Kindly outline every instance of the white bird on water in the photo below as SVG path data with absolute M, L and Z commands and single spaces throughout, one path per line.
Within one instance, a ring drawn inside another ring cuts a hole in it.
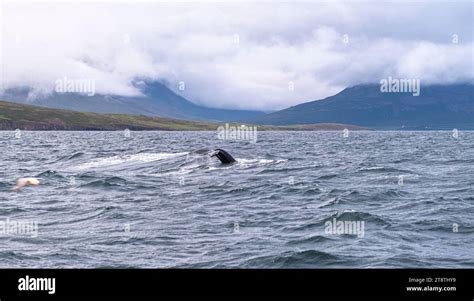
M 40 181 L 36 178 L 21 178 L 17 180 L 16 184 L 12 189 L 12 191 L 15 191 L 25 186 L 30 185 L 39 185 Z

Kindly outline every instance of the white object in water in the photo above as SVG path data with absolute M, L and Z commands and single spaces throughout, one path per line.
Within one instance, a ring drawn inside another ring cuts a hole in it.
M 16 184 L 13 188 L 12 190 L 15 191 L 27 185 L 37 185 L 40 183 L 38 179 L 36 178 L 21 178 L 17 180 Z

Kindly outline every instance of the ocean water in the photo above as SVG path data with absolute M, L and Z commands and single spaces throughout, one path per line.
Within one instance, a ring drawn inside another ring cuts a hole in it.
M 474 268 L 474 132 L 460 132 L 456 139 L 450 131 L 416 132 L 350 132 L 347 138 L 341 132 L 258 132 L 258 142 L 216 140 L 216 132 L 130 132 L 129 138 L 122 132 L 24 132 L 16 139 L 14 132 L 0 132 L 0 267 L 39 267 L 60 268 L 77 267 L 152 268 L 156 267 L 203 268 L 411 268 L 419 267 Z M 217 159 L 192 152 L 199 149 L 225 148 L 237 159 L 237 163 L 223 167 Z M 42 183 L 12 192 L 11 188 L 19 177 L 37 177 Z M 328 223 L 343 224 L 343 232 Z

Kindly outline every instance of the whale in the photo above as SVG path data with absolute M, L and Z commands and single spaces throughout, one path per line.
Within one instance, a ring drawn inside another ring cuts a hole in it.
M 226 151 L 222 149 L 216 149 L 211 155 L 211 157 L 215 157 L 219 159 L 222 164 L 230 164 L 236 162 L 236 160 Z
M 215 157 L 220 160 L 221 164 L 230 164 L 236 162 L 236 160 L 226 151 L 222 149 L 218 148 L 219 149 L 212 150 L 206 149 L 202 149 L 194 151 L 194 153 L 202 155 L 208 155 L 211 157 Z

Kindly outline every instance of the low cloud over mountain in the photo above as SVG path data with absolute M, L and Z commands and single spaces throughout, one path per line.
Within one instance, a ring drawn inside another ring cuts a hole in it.
M 356 2 L 352 1 L 283 3 L 257 2 L 223 2 L 175 3 L 165 2 L 129 3 L 37 4 L 8 2 L 3 4 L 2 67 L 3 89 L 24 86 L 32 87 L 30 100 L 53 92 L 56 80 L 63 77 L 94 80 L 97 93 L 124 96 L 138 96 L 142 93 L 132 84 L 137 77 L 158 81 L 166 81 L 172 90 L 195 103 L 211 107 L 265 110 L 281 109 L 310 100 L 324 98 L 356 84 L 378 82 L 385 77 L 418 78 L 422 84 L 473 82 L 472 1 L 445 2 L 425 1 L 414 3 L 408 1 L 392 2 Z

